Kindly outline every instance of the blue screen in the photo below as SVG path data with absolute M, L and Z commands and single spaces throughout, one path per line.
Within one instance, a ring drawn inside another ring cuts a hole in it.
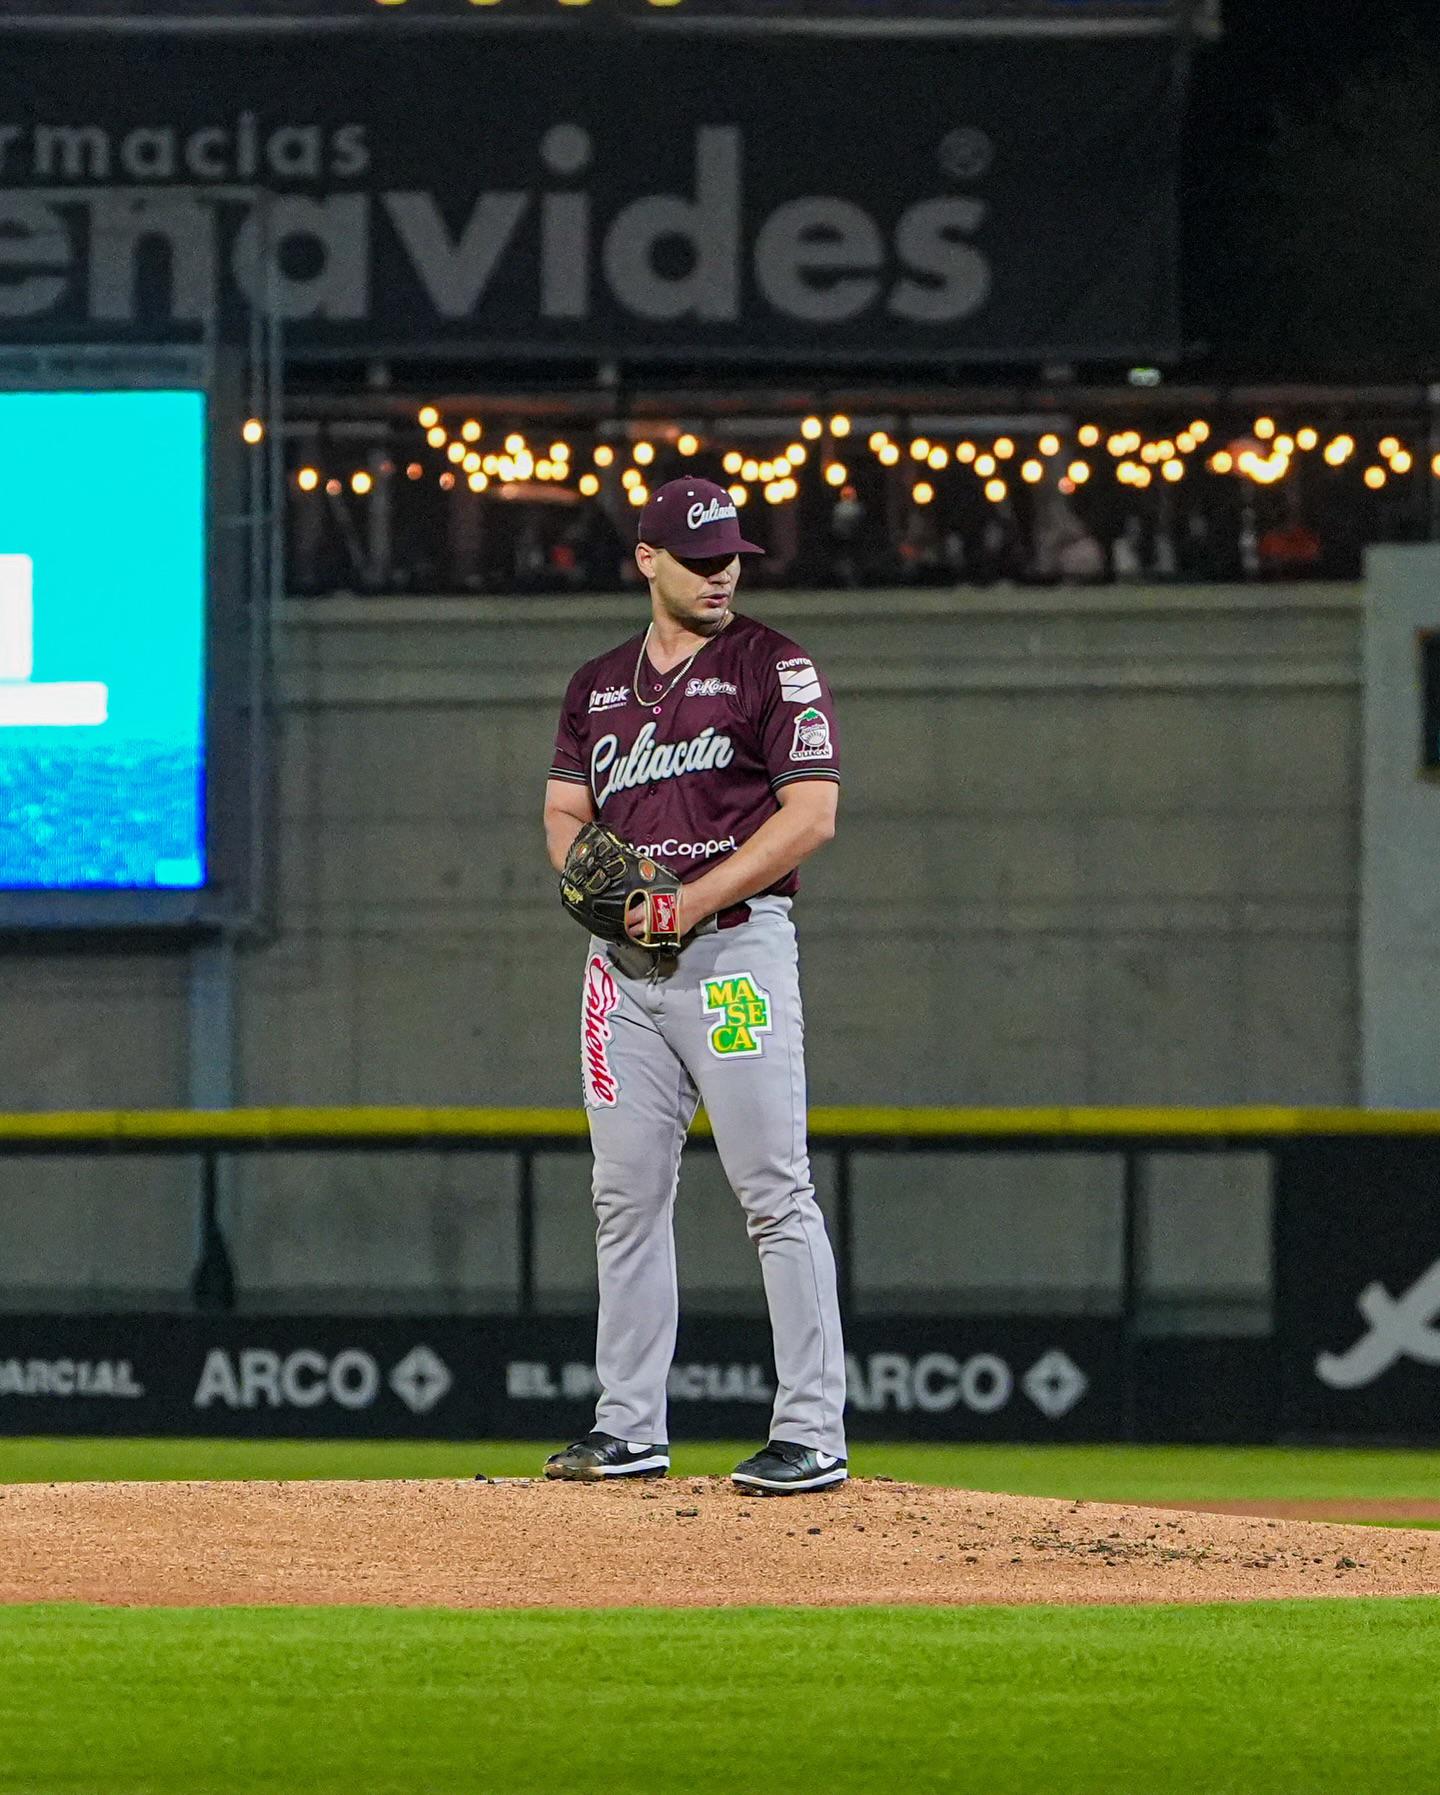
M 206 396 L 199 391 L 0 392 L 0 888 L 48 890 L 198 888 L 205 883 Z

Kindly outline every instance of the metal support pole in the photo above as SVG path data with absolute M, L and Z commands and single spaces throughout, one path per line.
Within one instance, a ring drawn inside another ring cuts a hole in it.
M 191 949 L 189 971 L 189 1103 L 195 1109 L 226 1109 L 234 1106 L 236 1091 L 236 1047 L 234 994 L 235 952 L 233 939 L 224 933 L 200 940 Z M 233 1308 L 235 1293 L 233 1269 L 222 1224 L 234 1193 L 234 1162 L 211 1149 L 203 1155 L 196 1211 L 195 1264 L 191 1289 L 196 1308 Z
M 835 1157 L 835 1242 L 838 1294 L 842 1315 L 848 1319 L 853 1309 L 854 1293 L 854 1225 L 850 1151 L 844 1147 L 837 1149 Z
M 533 1153 L 523 1148 L 519 1156 L 519 1175 L 517 1229 L 518 1255 L 518 1312 L 525 1316 L 533 1315 L 535 1303 L 535 1248 L 536 1244 Z
M 210 1148 L 203 1154 L 199 1219 L 199 1248 L 191 1286 L 192 1300 L 197 1311 L 232 1312 L 236 1304 L 233 1266 L 219 1220 L 221 1169 L 220 1154 Z M 227 1160 L 225 1170 L 231 1169 Z
M 1139 1309 L 1142 1291 L 1143 1265 L 1143 1176 L 1138 1152 L 1130 1148 L 1122 1154 L 1121 1324 L 1122 1362 L 1122 1431 L 1127 1442 L 1135 1439 L 1138 1414 Z

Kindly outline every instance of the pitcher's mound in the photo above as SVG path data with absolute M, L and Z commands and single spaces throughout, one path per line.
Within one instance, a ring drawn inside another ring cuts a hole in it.
M 867 1480 L 809 1496 L 757 1499 L 716 1478 L 596 1485 L 453 1481 L 12 1485 L 0 1489 L 0 1602 L 81 1601 L 134 1605 L 377 1604 L 467 1607 L 532 1606 L 1186 1602 L 1345 1594 L 1440 1594 L 1440 1534 L 1005 1496 Z

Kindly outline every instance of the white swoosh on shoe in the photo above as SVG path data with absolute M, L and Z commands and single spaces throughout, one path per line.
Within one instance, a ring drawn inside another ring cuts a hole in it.
M 841 1461 L 838 1457 L 816 1450 L 816 1462 L 819 1469 L 827 1470 L 839 1464 Z

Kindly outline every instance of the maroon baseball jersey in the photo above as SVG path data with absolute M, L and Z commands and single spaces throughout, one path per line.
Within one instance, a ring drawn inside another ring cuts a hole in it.
M 797 779 L 839 779 L 838 738 L 832 696 L 823 676 L 798 644 L 751 617 L 737 613 L 719 635 L 706 643 L 677 682 L 678 667 L 660 676 L 646 655 L 639 664 L 638 693 L 633 689 L 642 634 L 582 666 L 568 685 L 549 777 L 587 786 L 604 824 L 686 880 L 729 856 L 779 808 L 776 792 Z M 792 895 L 799 887 L 794 871 L 769 889 L 777 895 Z

